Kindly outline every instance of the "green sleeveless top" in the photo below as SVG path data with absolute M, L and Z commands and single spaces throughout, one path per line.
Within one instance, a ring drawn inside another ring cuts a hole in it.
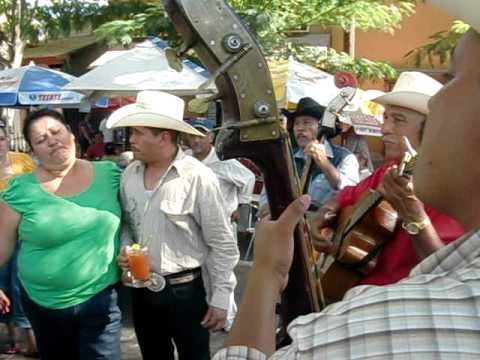
M 18 268 L 19 278 L 29 297 L 39 305 L 52 309 L 62 309 L 79 304 L 87 300 L 108 286 L 119 281 L 119 274 L 116 264 L 116 257 L 118 253 L 121 216 L 121 210 L 118 196 L 120 173 L 116 165 L 110 162 L 93 162 L 94 174 L 91 184 L 87 189 L 73 196 L 61 197 L 46 192 L 40 185 L 33 173 L 21 175 L 10 180 L 1 197 L 6 204 L 22 216 L 18 231 L 21 246 L 18 259 Z

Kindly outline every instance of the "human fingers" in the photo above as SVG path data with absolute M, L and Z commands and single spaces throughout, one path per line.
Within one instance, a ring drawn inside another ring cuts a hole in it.
M 335 252 L 335 247 L 333 243 L 334 234 L 335 234 L 334 230 L 330 228 L 323 228 L 315 234 L 315 236 L 312 235 L 312 242 L 314 247 L 316 251 L 323 253 L 334 254 Z
M 116 260 L 117 260 L 117 266 L 119 267 L 125 271 L 129 269 L 128 256 L 127 252 L 128 250 L 128 246 L 122 246 Z
M 204 327 L 208 329 L 212 322 L 212 315 L 213 317 L 212 311 L 213 310 L 209 307 L 206 314 L 205 315 L 200 324 Z
M 116 261 L 117 259 L 117 266 L 120 268 L 124 270 L 128 270 L 129 268 L 128 257 L 120 255 L 118 255 Z
M 290 204 L 282 213 L 278 219 L 277 223 L 281 229 L 287 233 L 293 233 L 295 227 L 302 218 L 309 207 L 311 202 L 311 199 L 309 195 L 302 195 L 297 199 Z

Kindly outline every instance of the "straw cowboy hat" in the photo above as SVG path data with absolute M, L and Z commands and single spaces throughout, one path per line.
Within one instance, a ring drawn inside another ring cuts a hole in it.
M 414 110 L 423 114 L 428 114 L 428 102 L 432 96 L 436 94 L 442 87 L 442 84 L 429 76 L 419 72 L 402 72 L 394 86 L 392 91 L 371 100 L 382 105 L 389 105 L 398 106 Z
M 111 114 L 107 121 L 107 128 L 139 126 L 149 127 L 173 130 L 184 133 L 201 136 L 205 135 L 183 121 L 184 107 L 184 101 L 179 97 L 160 91 L 140 91 L 137 96 L 136 102 L 122 107 Z
M 480 4 L 478 0 L 432 0 L 432 3 L 446 11 L 448 14 L 457 19 L 459 19 L 471 25 L 473 29 L 480 33 Z

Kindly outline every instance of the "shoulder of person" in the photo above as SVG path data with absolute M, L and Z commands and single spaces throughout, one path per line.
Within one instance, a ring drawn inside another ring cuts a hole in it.
M 250 176 L 255 177 L 255 174 L 251 170 L 236 159 L 228 159 L 230 160 L 221 161 L 221 163 L 225 163 L 228 170 L 231 170 L 241 174 L 244 176 Z
M 185 156 L 184 157 L 180 159 L 175 161 L 177 166 L 179 166 L 184 174 L 184 175 L 193 174 L 191 175 L 200 174 L 210 171 L 210 170 L 207 166 L 197 159 L 191 155 L 185 154 Z
M 334 144 L 330 142 L 329 143 L 330 145 L 334 154 L 334 156 L 339 156 L 343 158 L 344 158 L 349 155 L 353 155 L 353 153 L 351 151 L 344 147 L 339 145 Z
M 24 198 L 28 198 L 24 195 L 27 194 L 32 190 L 31 185 L 37 186 L 39 185 L 35 180 L 32 173 L 22 173 L 24 174 L 14 175 L 8 180 L 6 185 L 4 189 L 0 192 L 0 196 L 5 199 L 12 199 L 17 197 Z
M 14 161 L 22 161 L 33 162 L 32 158 L 27 154 L 26 153 L 16 152 L 9 152 L 9 154 L 10 158 Z
M 15 152 L 12 153 L 12 156 L 13 162 L 16 163 L 21 166 L 22 170 L 22 172 L 29 172 L 33 171 L 36 167 L 37 165 L 35 161 L 33 160 L 31 156 L 25 153 Z
M 181 173 L 182 177 L 190 179 L 201 178 L 202 182 L 209 181 L 217 181 L 217 178 L 213 170 L 195 158 L 188 155 L 181 159 L 182 160 L 177 160 L 177 164 Z
M 123 171 L 122 176 L 122 180 L 129 177 L 133 175 L 141 165 L 141 162 L 138 160 L 132 160 Z
M 114 161 L 110 160 L 100 160 L 102 161 L 97 161 L 91 162 L 96 169 L 99 168 L 109 172 L 115 172 L 115 173 L 120 171 L 119 167 L 117 165 Z

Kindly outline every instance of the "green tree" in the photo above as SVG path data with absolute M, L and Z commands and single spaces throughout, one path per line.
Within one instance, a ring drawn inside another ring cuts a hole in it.
M 152 4 L 141 0 L 111 0 L 108 5 L 103 5 L 97 1 L 81 0 L 52 0 L 48 5 L 39 5 L 39 0 L 0 0 L 0 64 L 4 67 L 17 67 L 21 65 L 24 47 L 28 44 L 34 44 L 63 36 L 68 36 L 73 32 L 78 32 L 88 27 L 95 28 L 106 22 L 124 18 L 133 12 L 140 12 L 147 11 Z
M 469 30 L 470 26 L 461 21 L 457 20 L 453 24 L 451 28 L 447 31 L 437 32 L 430 37 L 430 42 L 409 52 L 406 56 L 414 59 L 416 66 L 420 66 L 424 64 L 427 64 L 432 67 L 439 63 L 441 65 L 446 64 L 450 59 L 451 54 L 456 45 L 459 38 Z
M 285 58 L 289 56 L 293 56 L 302 61 L 331 70 L 346 70 L 354 72 L 361 79 L 367 78 L 371 79 L 394 78 L 396 74 L 395 70 L 387 63 L 370 61 L 366 59 L 356 59 L 346 53 L 338 53 L 331 49 L 320 51 L 316 48 L 308 47 L 295 44 L 288 35 L 293 30 L 303 29 L 310 24 L 316 24 L 324 26 L 340 26 L 346 31 L 351 31 L 353 23 L 358 30 L 379 30 L 391 33 L 399 27 L 403 18 L 411 15 L 415 12 L 416 0 L 259 0 L 230 0 L 230 4 L 242 18 L 257 37 L 266 55 L 277 58 Z M 146 11 L 134 14 L 130 18 L 104 24 L 96 31 L 99 35 L 113 42 L 119 42 L 125 45 L 129 44 L 134 37 L 149 35 L 157 35 L 175 42 L 176 38 L 169 21 L 165 16 L 163 6 L 159 1 L 149 7 Z

